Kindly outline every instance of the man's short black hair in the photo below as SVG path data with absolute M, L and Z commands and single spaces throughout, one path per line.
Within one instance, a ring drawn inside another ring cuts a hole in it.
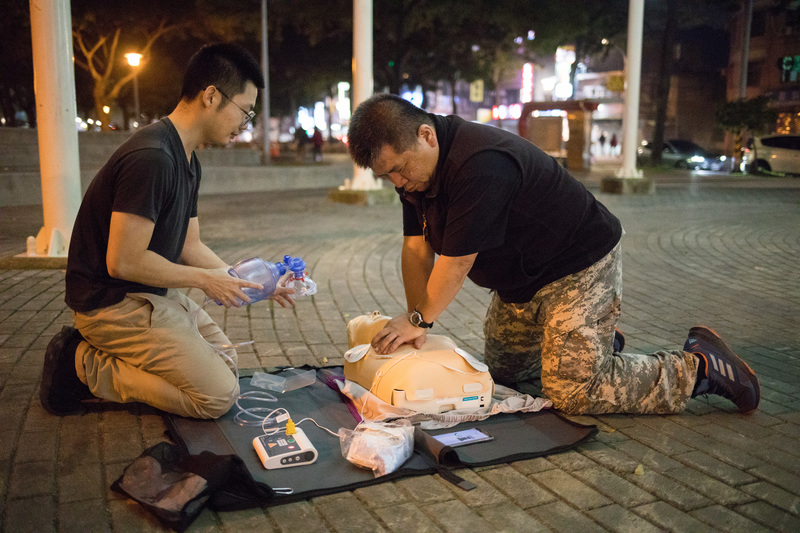
M 181 95 L 181 99 L 193 100 L 201 92 L 211 85 L 215 86 L 224 93 L 232 97 L 243 92 L 248 81 L 252 82 L 259 89 L 264 88 L 264 78 L 259 64 L 249 52 L 240 46 L 229 43 L 204 45 L 190 60 L 185 73 Z
M 399 154 L 416 146 L 419 127 L 424 124 L 433 125 L 433 121 L 427 113 L 410 102 L 395 95 L 380 93 L 374 95 L 360 104 L 352 115 L 348 131 L 348 144 L 351 157 L 356 164 L 363 168 L 371 168 L 383 148 L 386 144 Z

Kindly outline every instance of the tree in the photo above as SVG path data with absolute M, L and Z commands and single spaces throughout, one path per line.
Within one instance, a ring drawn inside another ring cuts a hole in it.
M 713 27 L 725 24 L 726 18 L 720 14 L 728 14 L 739 5 L 739 0 L 698 0 L 690 3 L 667 0 L 663 2 L 646 3 L 645 20 L 645 35 L 656 35 L 657 39 L 651 39 L 652 45 L 657 47 L 656 56 L 655 88 L 653 101 L 655 109 L 655 125 L 652 142 L 652 165 L 660 165 L 667 118 L 667 109 L 672 76 L 675 68 L 676 46 L 680 34 L 690 29 L 706 26 Z
M 609 49 L 606 43 L 619 43 L 624 42 L 627 26 L 628 0 L 583 0 L 567 2 L 544 2 L 545 5 L 537 6 L 537 12 L 541 13 L 543 8 L 548 8 L 547 19 L 538 22 L 545 27 L 537 29 L 536 35 L 537 39 L 546 39 L 546 46 L 552 50 L 561 45 L 572 44 L 575 48 L 576 61 L 572 66 L 570 74 L 571 82 L 575 87 L 575 78 L 580 64 L 585 63 L 588 57 L 598 54 L 607 54 Z
M 331 89 L 338 82 L 350 79 L 352 60 L 352 0 L 307 0 L 299 3 L 292 0 L 271 0 L 269 6 L 269 64 L 271 84 L 271 103 L 273 114 L 292 115 L 299 106 L 308 107 L 330 95 Z
M 497 89 L 502 81 L 512 72 L 519 71 L 526 61 L 536 61 L 539 56 L 536 49 L 541 49 L 542 40 L 537 43 L 527 35 L 531 32 L 545 29 L 542 27 L 536 28 L 536 22 L 548 18 L 545 12 L 535 10 L 535 2 L 517 1 L 508 2 L 503 9 L 493 9 L 493 1 L 479 1 L 471 13 L 470 27 L 472 28 L 467 44 L 472 44 L 471 48 L 475 64 L 471 69 L 465 69 L 465 73 L 472 74 L 470 81 L 479 78 L 486 79 L 488 89 L 494 90 L 495 104 L 501 104 L 500 95 Z M 460 60 L 456 58 L 455 65 L 459 64 Z M 554 52 L 554 48 L 546 52 Z
M 25 124 L 16 120 L 16 113 L 23 110 L 27 116 L 27 123 L 34 128 L 36 124 L 36 108 L 34 95 L 30 16 L 27 2 L 3 2 L 3 15 L 0 19 L 0 35 L 3 35 L 3 52 L 0 56 L 0 114 L 5 120 L 5 126 L 20 126 Z
M 391 94 L 400 94 L 403 84 L 425 83 L 427 68 L 433 56 L 430 51 L 438 29 L 434 21 L 442 3 L 434 0 L 374 0 L 374 74 L 377 86 L 386 86 Z
M 743 99 L 722 103 L 717 107 L 715 116 L 720 125 L 726 130 L 736 135 L 742 136 L 746 133 L 753 135 L 765 132 L 775 126 L 779 114 L 769 106 L 771 99 L 764 94 L 750 99 Z M 755 168 L 751 169 L 754 173 L 760 169 L 756 152 L 754 159 Z M 733 153 L 734 161 L 740 160 L 740 154 Z
M 109 115 L 102 109 L 116 101 L 123 87 L 132 82 L 137 73 L 132 69 L 122 75 L 118 72 L 124 54 L 133 43 L 138 43 L 134 50 L 146 58 L 155 42 L 167 32 L 176 28 L 178 24 L 170 23 L 162 17 L 154 26 L 152 21 L 138 20 L 138 24 L 130 24 L 129 17 L 134 14 L 133 10 L 128 9 L 125 16 L 116 16 L 109 21 L 110 10 L 92 9 L 88 9 L 77 16 L 73 23 L 73 35 L 76 52 L 75 65 L 89 73 L 93 81 L 93 97 L 95 116 L 101 119 L 103 130 L 109 130 Z

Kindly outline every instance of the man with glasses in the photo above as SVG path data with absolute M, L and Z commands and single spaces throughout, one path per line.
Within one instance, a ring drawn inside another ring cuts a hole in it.
M 222 96 L 227 99 L 237 107 L 244 115 L 242 120 L 241 128 L 245 129 L 247 125 L 255 116 L 255 111 L 251 110 L 247 111 L 234 102 L 236 101 L 228 97 L 221 89 L 217 89 Z
M 178 105 L 170 115 L 136 133 L 118 149 L 93 180 L 84 197 L 72 232 L 66 277 L 66 302 L 72 310 L 76 328 L 64 327 L 47 346 L 40 392 L 41 403 L 48 412 L 59 415 L 82 412 L 81 400 L 96 397 L 115 402 L 141 402 L 181 416 L 213 419 L 227 412 L 239 390 L 236 376 L 213 346 L 231 344 L 224 333 L 199 306 L 176 288 L 197 288 L 221 305 L 237 307 L 250 300 L 241 289 L 260 285 L 228 275 L 230 266 L 201 241 L 197 209 L 201 169 L 194 150 L 205 143 L 226 144 L 239 134 L 253 117 L 258 88 L 264 88 L 264 79 L 257 60 L 236 45 L 222 44 L 201 47 L 188 64 Z M 287 289 L 279 288 L 273 297 L 282 307 L 292 303 Z M 232 365 L 236 363 L 236 353 L 229 351 Z

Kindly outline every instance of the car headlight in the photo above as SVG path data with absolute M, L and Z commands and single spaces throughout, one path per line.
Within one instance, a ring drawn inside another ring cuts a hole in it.
M 693 155 L 689 160 L 694 163 L 701 163 L 705 161 L 705 159 L 703 156 L 697 155 Z
M 722 163 L 723 162 L 727 160 L 727 156 L 723 155 L 719 157 L 719 159 Z

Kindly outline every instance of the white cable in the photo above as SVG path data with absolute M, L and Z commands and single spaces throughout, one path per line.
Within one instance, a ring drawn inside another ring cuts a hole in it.
M 338 438 L 339 436 L 338 432 L 334 432 L 316 422 L 313 418 L 307 417 L 303 419 L 294 424 L 297 425 L 307 420 L 311 421 L 312 422 L 319 428 L 325 431 Z

